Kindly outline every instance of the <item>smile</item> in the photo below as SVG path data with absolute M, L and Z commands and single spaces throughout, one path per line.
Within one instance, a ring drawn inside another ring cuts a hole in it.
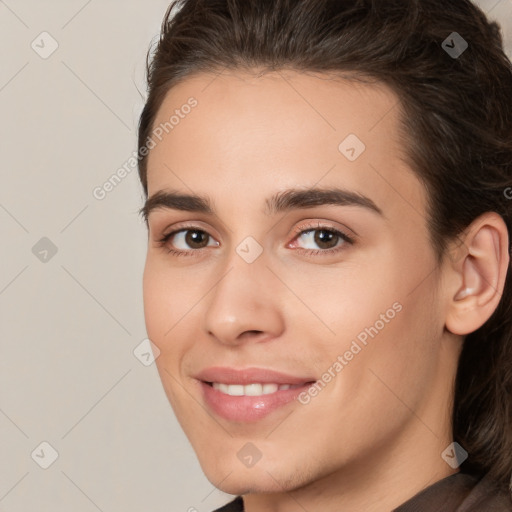
M 221 367 L 211 367 L 194 376 L 200 387 L 202 400 L 206 409 L 218 416 L 231 422 L 256 422 L 273 413 L 282 412 L 286 408 L 293 407 L 298 395 L 309 387 L 316 379 L 310 376 L 297 376 L 262 368 L 253 368 L 241 369 Z

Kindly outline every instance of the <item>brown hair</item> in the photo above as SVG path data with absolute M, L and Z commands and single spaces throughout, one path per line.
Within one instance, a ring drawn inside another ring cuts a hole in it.
M 304 72 L 344 73 L 353 79 L 371 80 L 387 84 L 400 97 L 401 129 L 408 164 L 428 189 L 428 222 L 433 245 L 439 260 L 444 253 L 447 241 L 458 235 L 480 214 L 493 210 L 503 217 L 510 235 L 512 231 L 511 201 L 507 196 L 512 179 L 512 66 L 504 51 L 499 26 L 468 0 L 260 0 L 176 0 L 166 12 L 158 45 L 147 65 L 149 95 L 139 123 L 139 176 L 147 198 L 147 156 L 141 152 L 152 132 L 154 120 L 166 94 L 176 83 L 196 73 L 261 68 L 271 71 L 287 68 Z M 492 317 L 479 329 L 466 337 L 460 358 L 454 392 L 453 437 L 469 454 L 460 471 L 487 473 L 503 487 L 508 487 L 512 471 L 512 280 L 509 270 L 502 299 Z M 449 54 L 443 41 L 454 47 L 452 32 L 457 32 L 469 45 L 459 57 Z

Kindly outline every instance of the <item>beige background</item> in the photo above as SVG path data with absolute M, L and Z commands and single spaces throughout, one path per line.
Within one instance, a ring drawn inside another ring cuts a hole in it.
M 136 126 L 143 103 L 145 54 L 152 39 L 156 38 L 168 0 L 137 1 L 105 0 L 0 1 L 0 129 L 1 151 L 0 226 L 2 237 L 0 277 L 0 512 L 61 512 L 210 511 L 231 499 L 205 480 L 193 452 L 174 417 L 161 386 L 154 364 L 145 366 L 132 352 L 146 338 L 141 290 L 147 231 L 136 211 L 142 206 L 143 196 L 135 167 L 102 201 L 92 195 L 136 150 Z M 512 0 L 480 0 L 479 4 L 502 24 L 508 52 L 512 56 Z M 46 470 L 39 466 L 52 462 L 52 448 L 40 444 L 47 441 L 59 456 Z M 50 56 L 46 55 L 55 45 L 59 46 Z

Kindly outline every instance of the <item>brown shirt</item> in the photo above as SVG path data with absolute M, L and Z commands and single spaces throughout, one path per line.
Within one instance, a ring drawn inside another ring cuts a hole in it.
M 433 484 L 420 492 L 398 507 L 392 512 L 512 512 L 512 493 L 498 490 L 494 483 L 487 478 L 458 472 Z M 214 512 L 244 512 L 242 499 L 239 495 L 236 499 Z

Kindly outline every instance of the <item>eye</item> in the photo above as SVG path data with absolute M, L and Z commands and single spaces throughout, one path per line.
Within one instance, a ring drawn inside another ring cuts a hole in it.
M 305 226 L 301 226 L 293 240 L 300 240 L 307 245 L 304 247 L 295 247 L 298 242 L 293 242 L 289 246 L 302 253 L 309 255 L 330 255 L 345 249 L 347 244 L 354 245 L 354 239 L 345 233 L 330 226 L 322 226 L 319 222 Z M 172 231 L 164 235 L 158 242 L 159 246 L 165 247 L 168 253 L 178 256 L 193 256 L 201 253 L 204 248 L 215 246 L 220 246 L 219 242 L 215 241 L 206 231 L 195 226 L 187 226 L 177 230 Z
M 344 249 L 347 244 L 351 245 L 354 244 L 354 239 L 345 233 L 330 226 L 323 226 L 318 223 L 316 225 L 310 226 L 306 226 L 305 230 L 303 225 L 295 240 L 301 240 L 306 245 L 295 249 L 308 254 L 332 254 Z
M 172 242 L 172 246 L 177 248 L 167 247 L 169 253 L 177 255 L 191 255 L 195 252 L 209 246 L 217 246 L 220 244 L 213 240 L 211 236 L 203 230 L 196 227 L 192 227 L 188 228 L 183 228 L 179 230 L 173 231 L 165 235 L 158 241 L 161 246 L 168 246 L 170 242 Z M 213 243 L 209 244 L 207 239 L 211 239 Z

